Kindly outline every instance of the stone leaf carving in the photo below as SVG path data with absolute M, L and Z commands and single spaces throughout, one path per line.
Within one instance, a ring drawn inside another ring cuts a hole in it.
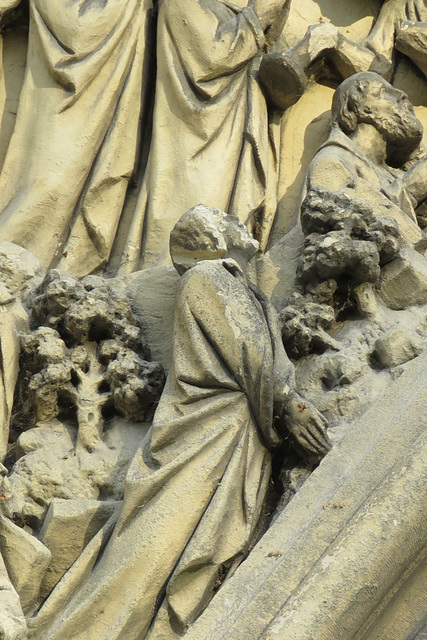
M 29 403 L 28 411 L 34 410 L 38 421 L 56 418 L 62 413 L 75 409 L 78 426 L 78 446 L 92 449 L 101 440 L 104 420 L 102 412 L 109 403 L 129 420 L 142 421 L 148 420 L 164 383 L 164 375 L 160 365 L 148 361 L 149 351 L 142 337 L 141 329 L 127 298 L 114 292 L 103 279 L 92 277 L 79 281 L 65 272 L 50 271 L 35 294 L 32 310 L 33 322 L 40 325 L 33 333 L 22 337 L 22 346 L 28 379 Z
M 399 229 L 396 221 L 390 217 L 379 218 L 375 216 L 371 207 L 361 200 L 351 199 L 345 194 L 334 194 L 324 189 L 311 189 L 302 205 L 301 214 L 301 222 L 306 239 L 299 267 L 299 277 L 301 281 L 314 283 L 331 279 L 355 286 L 364 282 L 376 283 L 380 274 L 380 267 L 395 258 L 398 253 L 400 241 Z
M 306 238 L 297 271 L 297 280 L 305 295 L 296 293 L 292 295 L 287 305 L 281 312 L 282 330 L 285 345 L 293 357 L 301 357 L 313 351 L 323 351 L 327 348 L 339 349 L 337 342 L 324 331 L 331 329 L 337 317 L 352 305 L 357 305 L 362 314 L 371 315 L 376 313 L 376 302 L 373 294 L 366 285 L 379 283 L 382 266 L 394 260 L 399 255 L 400 235 L 397 222 L 393 218 L 376 217 L 371 207 L 361 199 L 352 199 L 345 193 L 333 193 L 321 186 L 310 190 L 301 206 L 301 224 Z
M 124 479 L 129 462 L 143 438 L 164 384 L 164 373 L 161 366 L 149 360 L 149 352 L 139 320 L 134 316 L 128 298 L 103 279 L 92 277 L 79 281 L 65 272 L 50 271 L 36 288 L 29 292 L 26 299 L 31 306 L 33 332 L 22 332 L 21 375 L 17 392 L 13 431 L 14 438 L 24 429 L 9 457 L 9 465 L 13 456 L 18 459 L 8 476 L 5 468 L 0 487 L 1 499 L 0 508 L 13 522 L 3 517 L 6 545 L 2 558 L 28 616 L 37 606 L 40 596 L 45 598 L 97 530 L 95 519 L 110 504 L 113 510 L 123 496 Z M 40 530 L 52 501 L 59 498 L 70 503 L 86 498 L 92 501 L 92 511 L 81 516 L 82 504 L 68 514 L 68 526 L 75 527 L 86 518 L 87 536 L 70 560 L 61 562 L 61 547 L 52 543 L 52 527 L 46 526 Z M 17 547 L 31 550 L 30 539 L 36 546 L 33 554 L 23 554 L 25 572 L 21 571 L 14 555 L 7 550 Z M 25 526 L 32 529 L 49 548 L 21 528 Z M 132 428 L 127 421 L 138 422 Z

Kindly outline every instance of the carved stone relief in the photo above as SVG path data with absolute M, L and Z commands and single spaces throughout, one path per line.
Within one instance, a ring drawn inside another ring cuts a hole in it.
M 277 638 L 348 640 L 410 640 L 423 637 L 427 616 L 425 589 L 425 465 L 427 309 L 427 158 L 423 141 L 427 118 L 427 6 L 424 0 L 301 0 L 103 0 L 3 0 L 0 11 L 0 640 L 187 640 Z

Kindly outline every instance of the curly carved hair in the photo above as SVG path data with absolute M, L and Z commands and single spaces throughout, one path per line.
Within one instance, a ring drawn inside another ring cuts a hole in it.
M 354 132 L 359 121 L 358 117 L 366 88 L 374 83 L 382 85 L 389 85 L 379 74 L 372 72 L 360 72 L 349 77 L 341 83 L 335 92 L 332 103 L 332 122 L 333 126 L 338 126 L 342 131 L 348 135 Z

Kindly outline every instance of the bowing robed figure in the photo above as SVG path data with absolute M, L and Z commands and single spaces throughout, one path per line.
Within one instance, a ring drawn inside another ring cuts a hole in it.
M 245 273 L 247 263 L 257 250 L 257 243 L 237 218 L 200 206 L 184 215 L 171 234 L 171 256 L 181 278 L 176 299 L 172 366 L 147 439 L 135 457 L 128 472 L 122 511 L 105 549 L 98 554 L 103 533 L 93 540 L 50 596 L 33 623 L 33 638 L 46 640 L 169 639 L 180 637 L 206 606 L 225 577 L 237 567 L 256 540 L 263 522 L 263 508 L 271 471 L 271 453 L 283 435 L 274 430 L 273 415 L 284 414 L 287 426 L 304 448 L 321 458 L 329 448 L 324 419 L 309 404 L 302 403 L 294 389 L 294 370 L 283 348 L 276 314 L 261 291 L 248 282 Z

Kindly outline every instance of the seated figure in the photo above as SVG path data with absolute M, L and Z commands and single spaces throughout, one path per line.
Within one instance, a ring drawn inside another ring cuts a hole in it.
M 414 209 L 426 198 L 427 161 L 425 156 L 419 160 L 406 172 L 400 168 L 411 158 L 411 154 L 417 154 L 422 137 L 422 127 L 406 94 L 392 86 L 376 73 L 364 72 L 352 76 L 342 83 L 334 94 L 332 109 L 332 130 L 328 139 L 316 154 L 308 168 L 306 189 L 321 185 L 334 192 L 345 191 L 350 197 L 362 199 L 375 209 L 376 214 L 395 217 L 403 239 L 408 245 L 422 240 L 422 232 L 418 225 Z
M 295 393 L 294 370 L 284 351 L 276 313 L 260 290 L 246 280 L 246 265 L 259 246 L 238 219 L 200 205 L 183 216 L 171 233 L 171 257 L 181 277 L 176 300 L 172 367 L 148 437 L 134 459 L 128 472 L 123 509 L 106 547 L 98 556 L 100 545 L 95 537 L 49 598 L 32 623 L 33 639 L 100 640 L 110 638 L 172 639 L 181 636 L 208 603 L 223 580 L 236 568 L 259 536 L 267 488 L 270 481 L 272 449 L 291 431 L 301 447 L 319 459 L 329 450 L 324 417 Z M 281 427 L 273 426 L 273 416 L 285 417 Z

